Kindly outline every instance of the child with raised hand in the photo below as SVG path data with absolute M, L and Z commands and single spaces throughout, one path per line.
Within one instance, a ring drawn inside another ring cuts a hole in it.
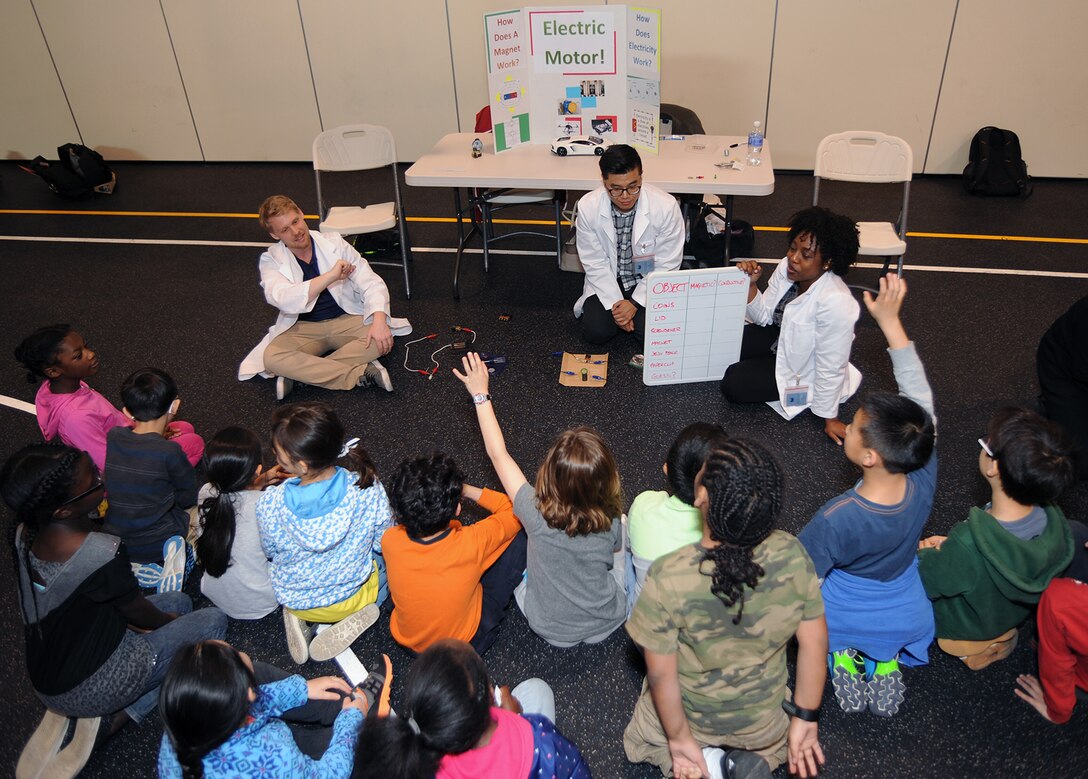
M 204 461 L 207 482 L 201 489 L 198 496 L 199 534 L 195 544 L 197 556 L 204 568 L 200 591 L 233 619 L 248 620 L 260 619 L 275 610 L 279 604 L 269 578 L 268 562 L 263 551 L 257 526 L 256 507 L 264 488 L 281 481 L 286 475 L 278 465 L 266 470 L 262 466 L 262 446 L 257 436 L 245 428 L 233 426 L 219 431 L 207 444 Z
M 467 643 L 448 639 L 437 642 L 420 655 L 408 673 L 404 694 L 396 716 L 368 718 L 358 743 L 354 779 L 535 779 L 542 776 L 558 779 L 589 779 L 590 773 L 576 746 L 555 729 L 555 695 L 541 679 L 528 679 L 513 689 L 495 687 L 481 658 Z
M 65 444 L 87 452 L 101 472 L 105 467 L 107 433 L 116 426 L 131 427 L 132 421 L 100 394 L 88 386 L 86 380 L 96 376 L 100 368 L 98 356 L 80 334 L 65 323 L 40 328 L 21 342 L 15 351 L 15 357 L 26 368 L 28 381 L 34 383 L 43 380 L 35 397 L 35 408 L 38 423 L 45 440 L 50 441 L 57 437 Z M 195 466 L 200 460 L 204 447 L 203 441 L 188 422 L 172 419 L 163 436 L 180 445 L 191 465 Z
M 170 375 L 156 368 L 143 368 L 126 377 L 121 390 L 125 415 L 133 420 L 132 427 L 116 426 L 107 433 L 106 467 L 104 473 L 109 498 L 108 529 L 126 542 L 138 581 L 144 587 L 155 586 L 159 592 L 181 590 L 189 558 L 186 541 L 190 528 L 189 508 L 196 504 L 197 490 L 194 469 L 177 443 L 166 438 L 166 431 L 181 405 L 176 384 Z
M 438 639 L 451 638 L 469 642 L 481 656 L 493 644 L 516 586 L 521 582 L 525 568 L 526 538 L 508 497 L 502 493 L 465 484 L 463 475 L 452 459 L 438 452 L 429 456 L 403 461 L 387 482 L 397 525 L 384 533 L 382 544 L 394 609 L 389 623 L 392 636 L 412 652 L 421 652 Z M 465 525 L 458 520 L 464 496 L 491 512 L 485 519 Z
M 526 558 L 527 576 L 514 595 L 531 628 L 553 646 L 566 647 L 603 641 L 621 625 L 627 616 L 624 550 L 622 542 L 622 495 L 616 462 L 600 434 L 588 427 L 575 427 L 560 434 L 547 453 L 536 475 L 535 485 L 531 485 L 509 453 L 488 392 L 489 371 L 475 352 L 463 357 L 463 373 L 453 369 L 473 399 L 486 451 L 528 537 Z
M 947 536 L 931 536 L 920 542 L 918 552 L 922 582 L 933 606 L 940 649 L 961 659 L 971 670 L 979 670 L 1010 655 L 1017 643 L 1018 626 L 1028 618 L 1052 579 L 1062 575 L 1074 556 L 1074 541 L 1071 529 L 1055 500 L 1076 480 L 1073 449 L 1061 428 L 1029 409 L 1010 407 L 999 410 L 990 420 L 985 438 L 980 438 L 979 469 L 991 489 L 991 502 L 982 508 L 974 507 L 965 521 L 955 524 Z
M 278 464 L 292 478 L 266 489 L 258 502 L 256 513 L 262 546 L 268 558 L 271 583 L 282 608 L 288 647 L 293 661 L 302 664 L 309 658 L 320 661 L 329 660 L 346 649 L 378 619 L 378 607 L 387 596 L 381 541 L 382 535 L 393 524 L 389 502 L 371 459 L 356 439 L 345 443 L 345 432 L 337 414 L 324 402 L 307 402 L 281 407 L 273 414 L 272 441 Z M 310 641 L 308 623 L 331 624 Z M 349 457 L 352 471 L 337 465 L 338 459 Z
M 159 777 L 176 778 L 260 776 L 323 779 L 347 779 L 351 773 L 355 746 L 364 717 L 377 695 L 372 691 L 353 690 L 342 678 L 330 676 L 306 680 L 258 662 L 222 641 L 204 641 L 189 645 L 174 657 L 161 688 L 159 706 L 165 728 L 158 760 Z M 323 725 L 319 728 L 292 729 L 286 721 Z M 370 676 L 365 684 L 380 689 L 381 677 Z
M 878 297 L 865 292 L 864 303 L 883 333 L 901 394 L 873 393 L 864 397 L 847 430 L 842 451 L 862 472 L 858 484 L 822 506 L 798 536 L 812 559 L 822 584 L 831 653 L 828 659 L 836 699 L 844 711 L 890 716 L 897 713 L 906 695 L 900 665 L 915 666 L 928 663 L 928 647 L 934 636 L 933 614 L 919 575 L 915 551 L 933 504 L 937 471 L 932 393 L 913 343 L 908 338 L 898 315 L 907 292 L 906 282 L 893 274 L 881 277 Z
M 633 604 L 641 590 L 652 561 L 683 546 L 697 542 L 702 538 L 702 514 L 694 505 L 695 477 L 715 445 L 728 437 L 721 425 L 697 422 L 684 428 L 671 445 L 662 468 L 668 483 L 668 491 L 646 491 L 638 495 L 632 503 L 628 516 L 628 525 L 635 578 L 633 587 L 629 581 L 629 600 Z
M 696 479 L 695 502 L 705 520 L 701 541 L 685 546 L 654 562 L 626 629 L 645 656 L 647 676 L 624 736 L 625 755 L 633 762 L 652 762 L 665 776 L 770 779 L 772 770 L 788 759 L 790 772 L 812 777 L 825 760 L 818 739 L 818 716 L 826 674 L 827 633 L 819 585 L 810 560 L 796 537 L 774 528 L 781 506 L 783 480 L 780 466 L 763 446 L 744 439 L 728 439 L 716 445 Z M 786 646 L 795 636 L 798 644 L 796 682 L 792 697 L 787 689 Z

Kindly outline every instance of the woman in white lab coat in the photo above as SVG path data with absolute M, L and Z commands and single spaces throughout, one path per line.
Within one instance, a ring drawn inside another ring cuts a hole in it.
M 825 420 L 825 433 L 841 446 L 846 425 L 838 419 L 839 406 L 857 390 L 862 375 L 849 361 L 859 306 L 842 278 L 857 258 L 858 244 L 857 230 L 852 219 L 814 206 L 797 213 L 790 219 L 788 255 L 777 265 L 763 293 L 756 287 L 762 270 L 758 261 L 746 261 L 736 264 L 750 276 L 747 311 L 750 322 L 745 328 L 739 361 L 728 368 L 720 385 L 727 400 L 740 403 L 765 401 L 787 420 L 807 409 Z

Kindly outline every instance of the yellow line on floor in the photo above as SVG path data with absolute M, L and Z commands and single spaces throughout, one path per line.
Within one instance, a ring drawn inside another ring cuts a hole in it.
M 0 215 L 73 215 L 96 216 L 159 217 L 214 218 L 255 219 L 257 215 L 253 213 L 205 212 L 112 211 L 82 210 L 15 209 L 0 209 Z M 1055 237 L 924 232 L 907 232 L 907 238 L 921 238 L 963 240 L 996 241 L 1088 245 L 1088 238 L 1067 238 Z M 407 222 L 424 223 L 457 223 L 455 217 L 408 217 Z M 552 225 L 550 220 L 528 220 L 494 219 L 495 224 Z M 772 226 L 755 226 L 754 230 L 769 232 L 788 232 L 788 227 Z M 319 218 L 315 215 L 306 215 L 306 219 L 315 220 Z M 563 226 L 569 226 L 569 222 L 564 221 Z

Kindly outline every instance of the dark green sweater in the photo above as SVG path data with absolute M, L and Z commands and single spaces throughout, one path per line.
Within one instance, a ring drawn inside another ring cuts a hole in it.
M 1018 625 L 1030 615 L 1050 580 L 1064 570 L 1072 559 L 1074 542 L 1069 525 L 1060 509 L 1052 505 L 1044 507 L 1048 522 L 1043 533 L 1032 540 L 1021 540 L 1003 527 L 1001 523 L 983 509 L 973 508 L 967 520 L 954 526 L 940 549 L 919 549 L 920 573 L 928 596 L 933 603 L 937 636 L 946 639 L 985 640 L 996 637 Z

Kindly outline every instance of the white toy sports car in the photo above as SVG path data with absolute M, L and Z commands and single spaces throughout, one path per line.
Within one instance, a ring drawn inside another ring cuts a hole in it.
M 565 136 L 556 139 L 551 145 L 551 151 L 559 156 L 576 155 L 593 155 L 600 156 L 611 143 L 598 136 Z

